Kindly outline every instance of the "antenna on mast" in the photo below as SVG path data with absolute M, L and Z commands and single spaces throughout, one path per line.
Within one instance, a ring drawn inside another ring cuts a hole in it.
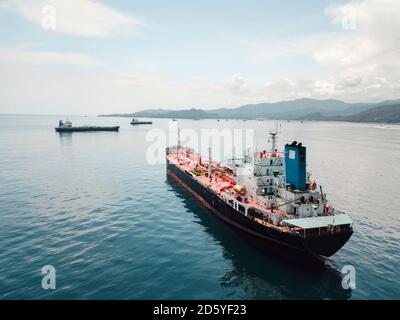
M 274 129 L 269 132 L 272 141 L 271 152 L 272 157 L 275 157 L 276 155 L 276 143 L 278 131 L 276 122 L 274 128 Z

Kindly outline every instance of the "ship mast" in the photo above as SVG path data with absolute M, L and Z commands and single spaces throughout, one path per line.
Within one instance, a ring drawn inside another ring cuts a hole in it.
M 277 127 L 275 124 L 275 128 L 269 132 L 269 133 L 271 137 L 272 142 L 271 153 L 272 157 L 275 157 L 276 155 L 276 140 L 278 132 Z
M 180 129 L 179 127 L 177 133 L 178 143 L 178 147 L 180 147 Z
M 177 160 L 179 163 L 179 157 L 180 141 L 180 128 L 178 128 L 177 131 Z
M 211 172 L 211 147 L 210 145 L 209 150 L 208 169 L 208 175 L 210 182 L 212 181 Z

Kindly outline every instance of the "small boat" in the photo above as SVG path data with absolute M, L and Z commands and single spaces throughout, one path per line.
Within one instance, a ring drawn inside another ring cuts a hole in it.
M 139 121 L 138 119 L 132 118 L 131 122 L 130 123 L 131 125 L 135 125 L 148 124 L 152 124 L 152 122 L 150 121 Z
M 61 119 L 59 122 L 59 126 L 55 128 L 55 131 L 60 133 L 65 132 L 80 132 L 99 131 L 119 131 L 120 126 L 86 126 L 74 127 L 72 126 L 72 122 L 68 120 L 64 123 Z

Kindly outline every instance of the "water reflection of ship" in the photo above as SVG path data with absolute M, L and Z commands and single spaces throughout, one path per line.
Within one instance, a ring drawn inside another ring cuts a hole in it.
M 59 139 L 61 146 L 66 147 L 68 146 L 69 148 L 72 144 L 73 137 L 73 133 L 71 132 L 60 132 L 59 134 L 58 132 Z
M 183 200 L 184 206 L 195 215 L 207 233 L 212 236 L 222 249 L 224 258 L 232 262 L 232 269 L 227 271 L 220 280 L 222 287 L 233 288 L 241 288 L 243 297 L 249 299 L 350 299 L 352 290 L 344 290 L 341 285 L 342 278 L 341 274 L 326 263 L 317 263 L 308 259 L 301 259 L 297 257 L 279 256 L 275 250 L 265 252 L 265 246 L 258 246 L 251 242 L 253 238 L 247 238 L 244 242 L 242 232 L 238 238 L 238 231 L 220 223 L 217 219 L 198 203 L 178 184 L 171 178 L 167 176 L 167 183 L 179 198 Z

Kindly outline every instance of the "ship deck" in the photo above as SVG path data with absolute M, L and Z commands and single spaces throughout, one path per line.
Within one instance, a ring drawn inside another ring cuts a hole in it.
M 224 194 L 229 195 L 234 198 L 242 205 L 249 208 L 254 208 L 269 215 L 284 216 L 288 217 L 288 214 L 278 208 L 274 208 L 273 212 L 269 209 L 254 201 L 247 199 L 246 202 L 238 200 L 238 195 L 233 190 L 233 188 L 236 184 L 236 176 L 231 173 L 218 163 L 213 161 L 211 162 L 212 172 L 212 179 L 210 180 L 206 174 L 208 170 L 208 158 L 191 153 L 189 153 L 184 149 L 178 152 L 174 151 L 167 155 L 168 161 L 176 165 L 184 171 L 191 172 L 194 179 L 206 187 L 211 189 L 222 199 Z M 255 221 L 263 225 L 275 228 L 284 231 L 288 231 L 290 228 L 275 225 L 266 221 L 259 219 L 255 219 Z M 198 175 L 192 173 L 198 169 Z

